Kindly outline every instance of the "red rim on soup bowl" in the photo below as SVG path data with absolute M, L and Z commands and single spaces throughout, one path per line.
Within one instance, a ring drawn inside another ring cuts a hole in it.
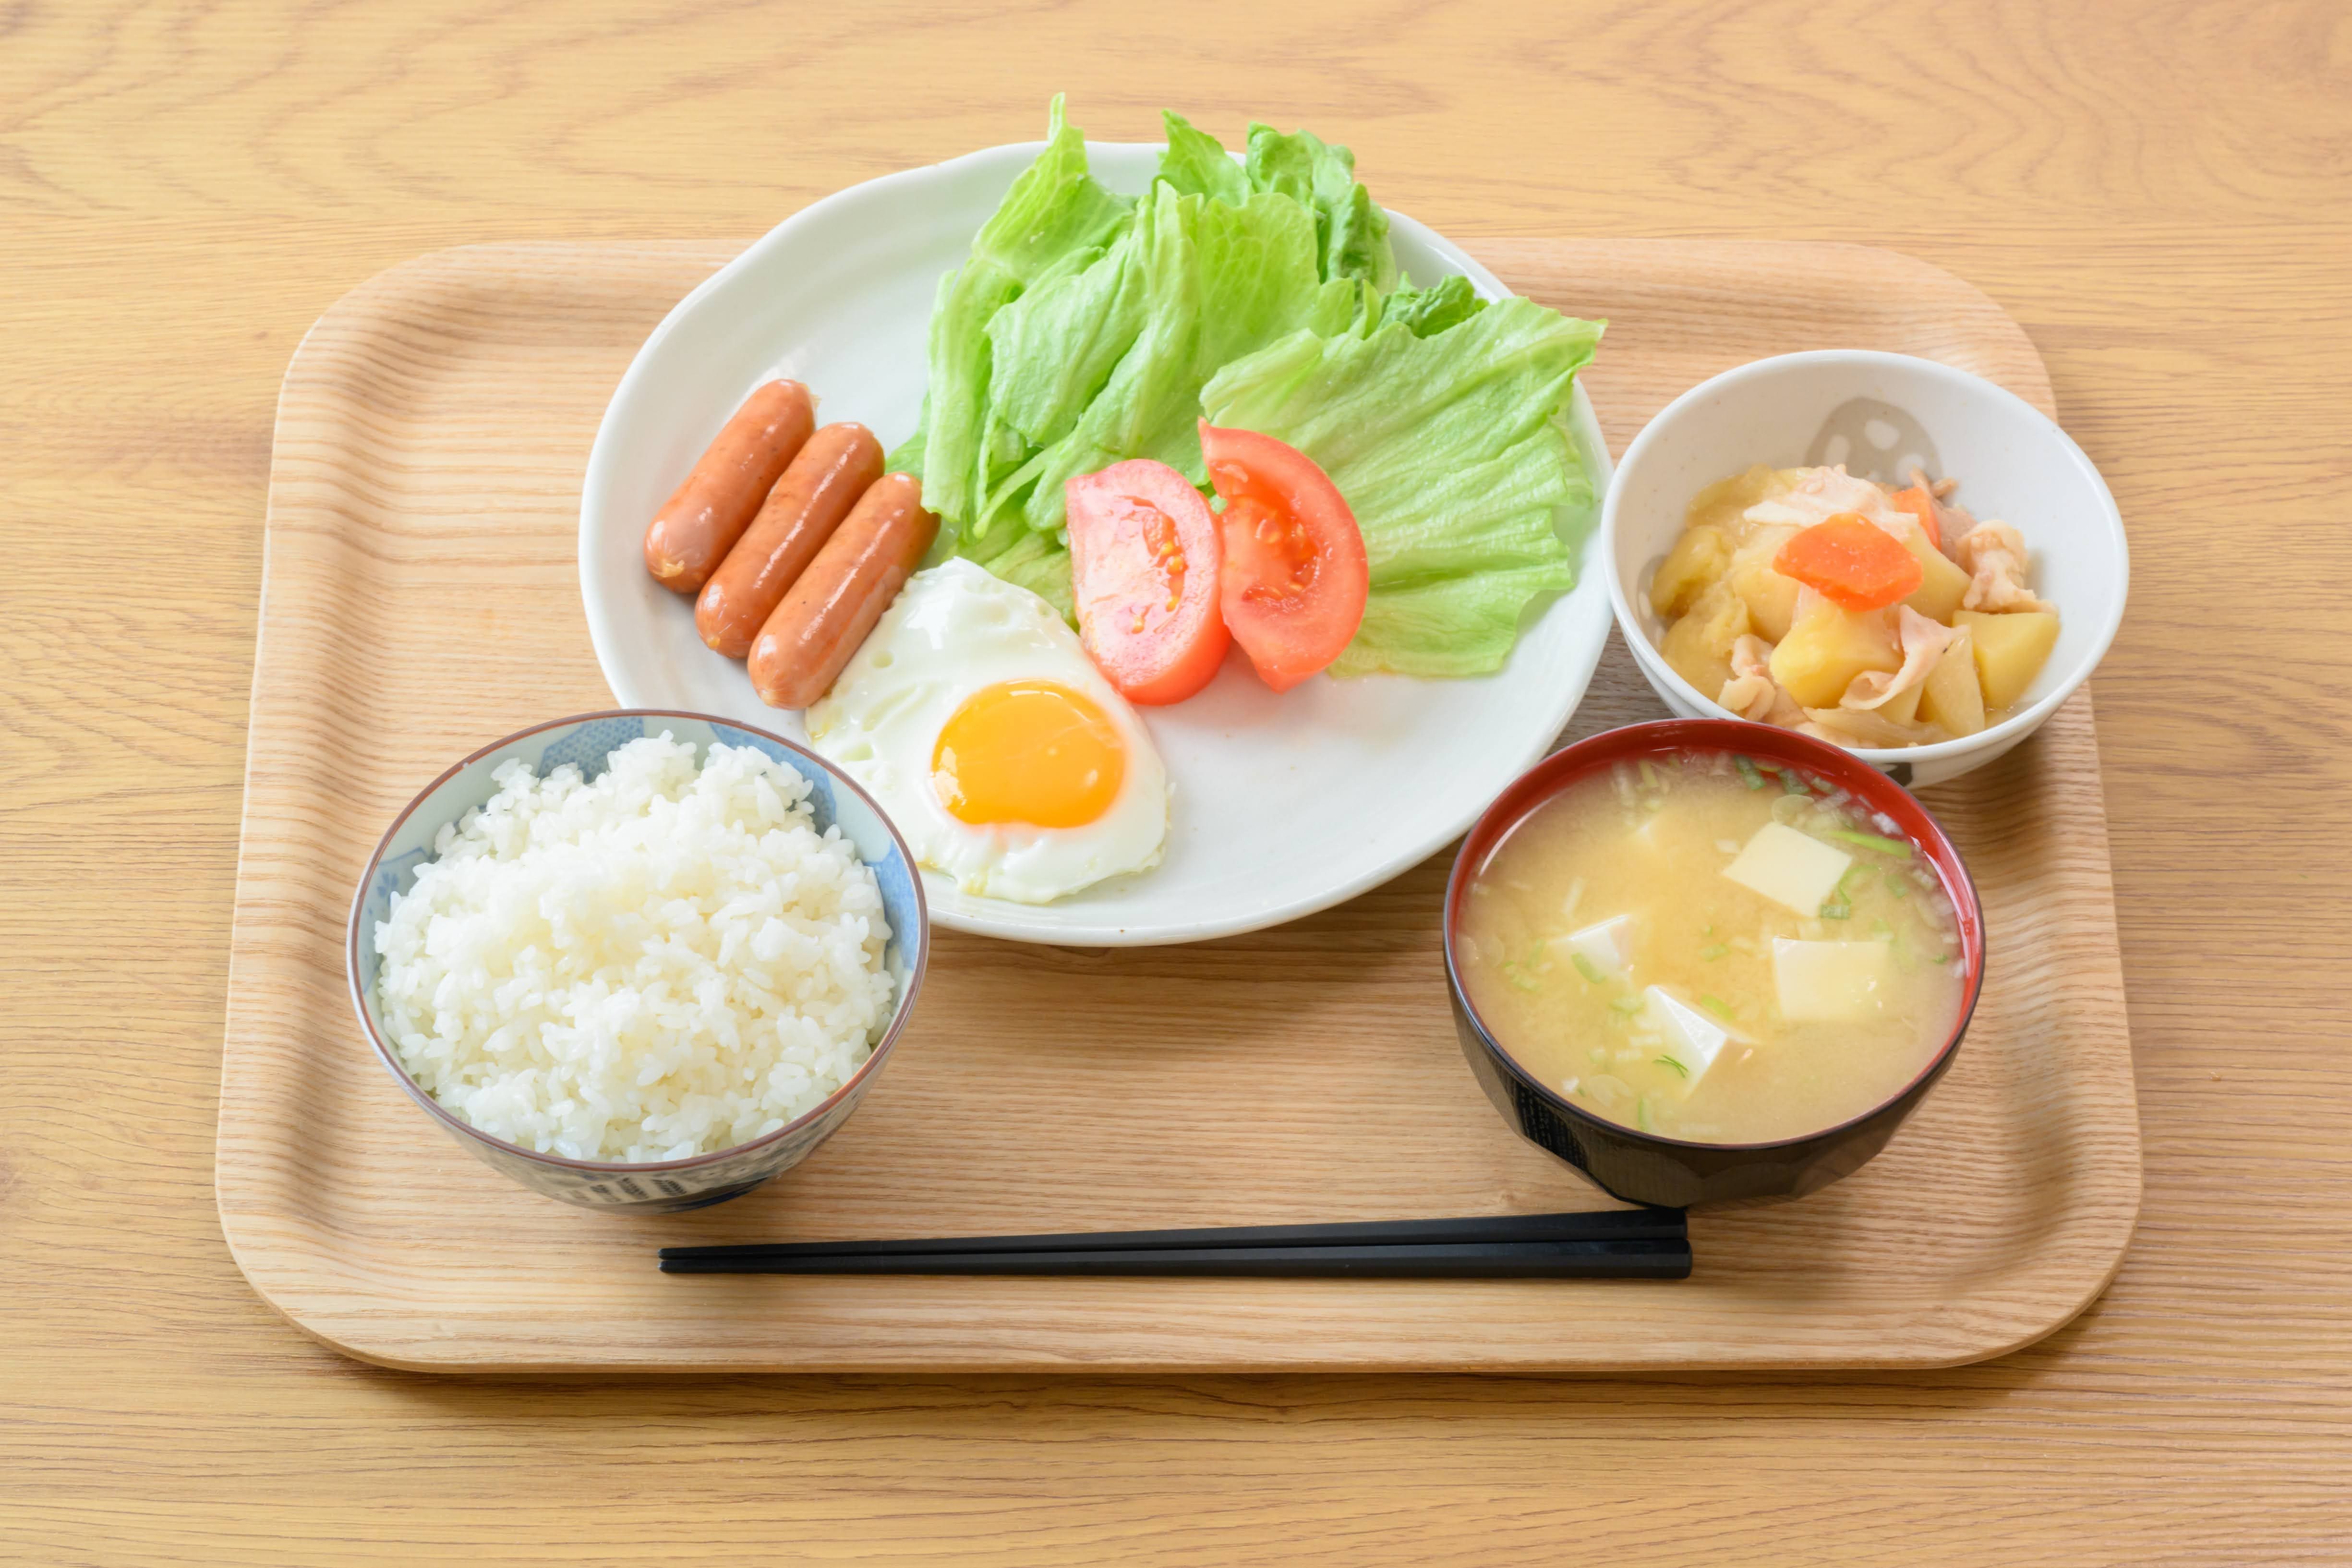
M 1663 721 L 1610 731 L 1555 752 L 1516 780 L 1473 826 L 1456 858 L 1447 886 L 1443 930 L 1448 989 L 1462 1048 L 1475 1077 L 1508 1125 L 1531 1143 L 1577 1169 L 1611 1194 L 1628 1201 L 1678 1207 L 1732 1201 L 1803 1196 L 1853 1173 L 1876 1154 L 1952 1063 L 1979 996 L 1985 963 L 1984 916 L 1960 855 L 1927 811 L 1904 788 L 1849 752 L 1790 731 L 1727 719 Z M 1465 990 L 1456 957 L 1465 900 L 1475 877 L 1514 827 L 1571 784 L 1621 762 L 1696 752 L 1727 752 L 1795 767 L 1842 789 L 1895 824 L 1937 876 L 1952 905 L 1961 946 L 1962 992 L 1957 1020 L 1934 1057 L 1904 1088 L 1866 1111 L 1816 1132 L 1765 1142 L 1702 1142 L 1646 1132 L 1603 1119 L 1582 1109 L 1522 1065 L 1486 1024 Z

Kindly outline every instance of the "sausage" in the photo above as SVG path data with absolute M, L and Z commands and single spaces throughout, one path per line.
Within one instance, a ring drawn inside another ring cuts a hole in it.
M 750 678 L 761 700 L 779 708 L 803 708 L 825 693 L 879 619 L 938 534 L 939 518 L 922 508 L 919 480 L 894 472 L 876 482 L 818 552 L 762 627 L 749 658 Z
M 647 570 L 664 585 L 687 595 L 698 593 L 738 540 L 814 427 L 814 405 L 809 390 L 799 383 L 782 380 L 767 383 L 753 393 L 713 440 L 693 469 L 652 520 L 643 544 Z
M 877 438 L 863 426 L 842 422 L 819 429 L 793 458 L 751 523 L 702 589 L 696 606 L 696 626 L 708 646 L 730 658 L 745 658 L 766 620 L 863 493 L 882 475 L 883 451 Z

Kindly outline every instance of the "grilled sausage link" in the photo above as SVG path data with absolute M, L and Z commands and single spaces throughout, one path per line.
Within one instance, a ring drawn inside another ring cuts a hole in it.
M 702 589 L 696 606 L 696 626 L 707 645 L 729 658 L 745 658 L 766 620 L 866 490 L 882 475 L 883 453 L 878 440 L 862 425 L 845 423 L 825 426 L 808 439 L 776 482 L 756 517 Z
M 773 381 L 758 388 L 721 429 L 688 475 L 652 520 L 643 542 L 646 568 L 657 581 L 679 594 L 696 595 L 738 541 L 814 428 L 814 403 L 807 388 L 795 381 Z
M 763 701 L 780 708 L 804 708 L 826 692 L 931 545 L 940 520 L 922 507 L 919 480 L 898 472 L 875 482 L 811 563 L 764 625 L 749 658 L 751 683 Z

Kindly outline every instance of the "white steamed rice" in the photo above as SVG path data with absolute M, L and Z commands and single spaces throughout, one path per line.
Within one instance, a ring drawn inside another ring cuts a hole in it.
M 568 763 L 540 779 L 519 759 L 496 770 L 497 795 L 437 835 L 435 854 L 376 929 L 380 1015 L 405 1069 L 446 1107 L 481 1131 L 533 1150 L 583 1159 L 640 1162 L 682 1158 L 741 1143 L 778 1129 L 831 1095 L 866 1059 L 893 1009 L 894 982 L 883 964 L 888 932 L 876 877 L 835 829 L 816 832 L 804 779 L 755 750 L 714 744 L 698 769 L 695 746 L 663 736 L 629 741 L 593 783 Z

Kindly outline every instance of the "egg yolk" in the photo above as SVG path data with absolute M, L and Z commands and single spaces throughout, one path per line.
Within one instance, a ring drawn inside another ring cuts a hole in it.
M 1053 681 L 1028 679 L 996 683 L 973 693 L 949 717 L 934 747 L 932 782 L 939 798 L 952 816 L 971 824 L 1023 823 L 1046 827 L 1076 827 L 1100 818 L 1118 795 L 1125 770 L 1125 749 L 1118 731 L 1100 707 L 1085 695 Z

